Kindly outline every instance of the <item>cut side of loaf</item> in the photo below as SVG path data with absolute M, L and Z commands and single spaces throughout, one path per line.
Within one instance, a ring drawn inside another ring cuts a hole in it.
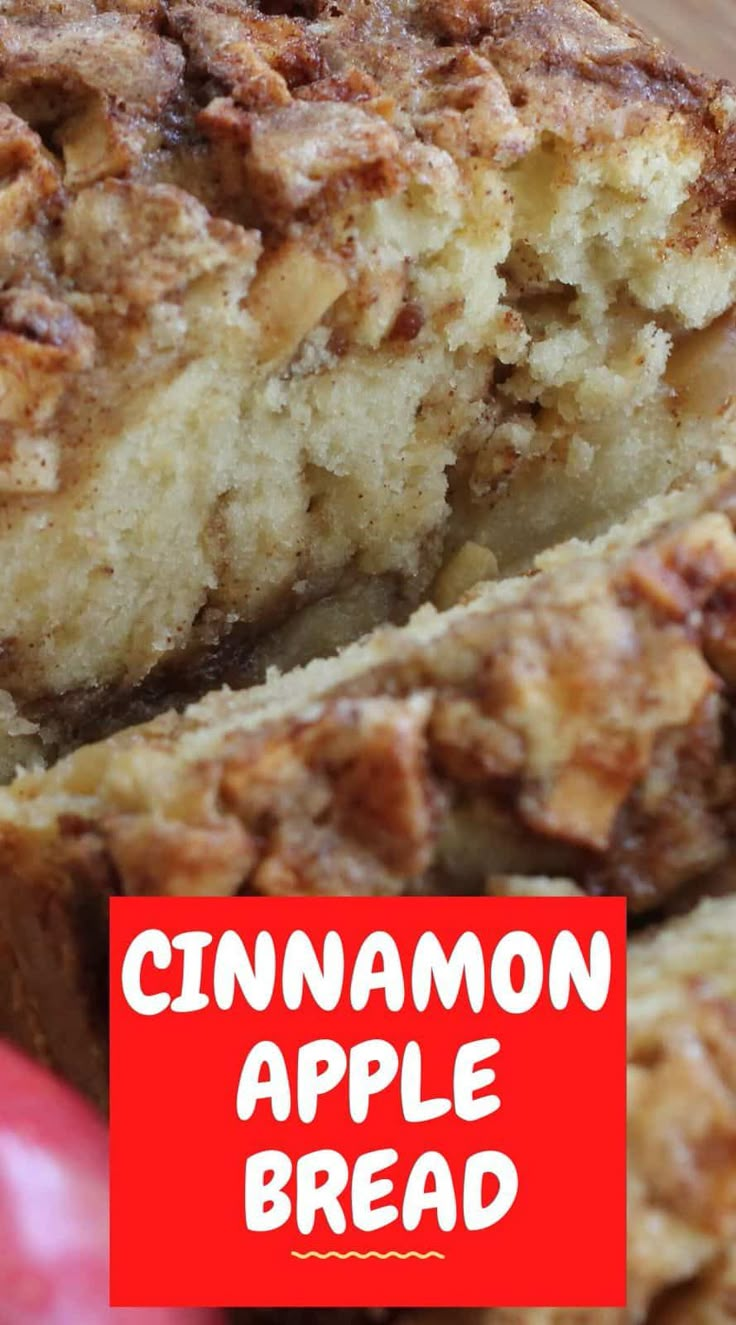
M 735 768 L 730 747 L 736 655 L 736 484 L 732 478 L 653 503 L 632 522 L 591 545 L 575 542 L 542 557 L 534 573 L 482 589 L 445 614 L 426 607 L 404 629 L 386 629 L 342 653 L 243 693 L 216 692 L 182 715 L 170 714 L 68 756 L 45 774 L 24 774 L 0 794 L 0 934 L 8 1027 L 77 1078 L 84 1078 L 99 1044 L 104 1007 L 106 902 L 110 893 L 216 894 L 359 894 L 480 890 L 490 874 L 566 874 L 589 892 L 626 893 L 634 913 L 650 914 L 698 888 L 733 858 Z
M 0 775 L 206 688 L 327 653 L 381 621 L 402 620 L 431 593 L 443 604 L 455 586 L 521 566 L 559 538 L 601 530 L 700 462 L 707 468 L 729 444 L 733 424 L 736 273 L 736 92 L 684 68 L 607 0 L 310 0 L 258 5 L 247 0 L 7 0 L 0 22 Z

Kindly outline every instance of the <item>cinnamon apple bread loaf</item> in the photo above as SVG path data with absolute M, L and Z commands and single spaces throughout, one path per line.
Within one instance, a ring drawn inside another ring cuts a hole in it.
M 686 69 L 605 0 L 39 0 L 5 0 L 0 23 L 0 773 L 227 679 L 243 684 L 267 666 L 324 654 L 380 621 L 405 619 L 449 568 L 451 584 L 526 565 L 535 552 L 564 536 L 596 532 L 700 462 L 707 467 L 729 445 L 733 427 L 736 272 L 736 92 Z
M 407 628 L 387 628 L 338 655 L 244 692 L 216 692 L 181 715 L 169 714 L 70 755 L 45 773 L 22 775 L 0 795 L 0 1012 L 6 1027 L 83 1084 L 99 1083 L 104 1043 L 107 897 L 112 893 L 217 894 L 395 893 L 408 890 L 473 891 L 484 887 L 489 874 L 566 875 L 589 892 L 625 893 L 633 914 L 648 915 L 674 904 L 732 861 L 736 813 L 736 774 L 732 734 L 736 669 L 736 483 L 730 479 L 652 502 L 635 520 L 590 545 L 574 542 L 539 559 L 535 573 L 480 589 L 447 613 L 424 607 Z

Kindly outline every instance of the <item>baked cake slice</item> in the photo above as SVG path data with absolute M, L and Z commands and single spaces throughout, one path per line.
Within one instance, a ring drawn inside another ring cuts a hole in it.
M 5 0 L 0 21 L 0 742 L 3 768 L 61 749 L 227 678 L 243 684 L 272 662 L 291 663 L 330 650 L 382 620 L 399 620 L 442 585 L 524 566 L 536 551 L 567 535 L 596 532 L 728 445 L 733 428 L 736 267 L 736 92 L 684 68 L 607 0 L 71 0 Z
M 647 914 L 675 903 L 732 860 L 734 830 L 733 683 L 736 678 L 736 486 L 729 480 L 654 501 L 634 521 L 591 545 L 574 542 L 542 557 L 534 574 L 481 589 L 444 614 L 426 606 L 406 628 L 386 628 L 331 660 L 320 661 L 245 692 L 216 692 L 181 715 L 170 714 L 70 755 L 46 773 L 23 775 L 0 794 L 0 1012 L 10 1029 L 84 1084 L 103 1079 L 107 897 L 112 893 L 217 894 L 359 894 L 480 890 L 491 873 L 567 875 L 590 892 L 626 893 L 633 913 Z

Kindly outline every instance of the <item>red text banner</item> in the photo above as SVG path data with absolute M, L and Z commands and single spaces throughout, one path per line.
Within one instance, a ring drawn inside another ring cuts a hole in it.
M 625 903 L 619 899 L 404 898 L 218 899 L 117 898 L 111 904 L 111 1298 L 113 1305 L 621 1307 L 625 1299 Z

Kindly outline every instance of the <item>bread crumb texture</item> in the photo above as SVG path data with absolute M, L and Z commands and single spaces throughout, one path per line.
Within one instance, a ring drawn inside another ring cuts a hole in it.
M 243 622 L 257 639 L 299 611 L 296 635 L 279 636 L 275 660 L 302 658 L 412 609 L 437 581 L 440 602 L 477 567 L 507 571 L 562 536 L 595 531 L 727 445 L 736 393 L 734 366 L 736 97 L 728 87 L 688 72 L 606 0 L 339 0 L 252 4 L 242 0 L 6 0 L 0 22 L 0 685 L 29 722 L 57 695 L 136 685 L 163 660 L 190 654 Z M 7 773 L 37 739 L 6 728 L 2 754 Z
M 393 893 L 419 885 L 466 891 L 481 887 L 489 874 L 567 874 L 591 892 L 626 893 L 635 911 L 657 909 L 729 862 L 733 849 L 735 777 L 729 732 L 736 667 L 733 608 L 736 601 L 736 490 L 732 479 L 654 501 L 630 523 L 593 544 L 572 543 L 542 559 L 532 574 L 486 586 L 446 613 L 424 607 L 407 628 L 386 628 L 331 660 L 319 661 L 245 692 L 217 691 L 182 715 L 170 714 L 69 755 L 44 774 L 26 773 L 0 794 L 0 871 L 26 888 L 74 890 L 84 879 L 108 891 L 181 894 Z

